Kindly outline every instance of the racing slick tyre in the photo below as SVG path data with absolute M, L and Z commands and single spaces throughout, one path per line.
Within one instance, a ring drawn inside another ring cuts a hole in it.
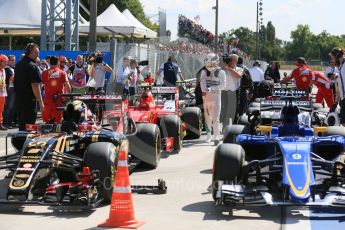
M 260 108 L 260 102 L 253 102 L 249 104 L 249 108 L 254 107 Z
M 103 142 L 96 142 L 98 143 L 93 143 L 88 146 L 84 154 L 84 165 L 90 167 L 90 170 L 99 170 L 99 177 L 101 185 L 100 192 L 105 202 L 108 203 L 111 201 L 114 179 L 114 175 L 116 171 L 116 165 L 118 154 L 115 147 L 113 143 Z
M 337 126 L 331 126 L 326 128 L 326 132 L 324 134 L 325 136 L 338 135 L 345 136 L 345 127 Z
M 249 120 L 248 115 L 244 114 L 240 116 L 237 122 L 238 125 L 241 125 L 248 126 L 249 128 L 250 124 Z
M 182 113 L 181 120 L 185 123 L 187 128 L 186 133 L 185 139 L 199 139 L 201 135 L 202 123 L 202 119 L 201 112 L 200 108 L 196 107 L 186 107 L 183 111 Z
M 136 123 L 137 129 L 136 134 L 132 136 L 128 136 L 129 144 L 129 152 L 134 156 L 143 162 L 141 163 L 148 168 L 153 169 L 157 168 L 161 157 L 161 134 L 159 129 L 157 125 L 148 123 Z
M 321 103 L 313 103 L 313 109 L 316 110 L 324 108 L 323 107 Z
M 331 113 L 329 113 L 326 118 L 325 123 L 328 126 L 340 126 L 340 121 L 339 114 L 335 112 Z
M 240 125 L 228 125 L 225 129 L 223 137 L 223 143 L 235 143 L 236 137 L 237 135 L 242 134 L 249 134 L 250 132 L 249 128 L 248 126 Z
M 249 107 L 247 111 L 248 114 L 253 114 L 254 111 L 260 111 L 260 107 Z
M 242 165 L 243 167 L 245 157 L 245 153 L 243 149 L 240 145 L 234 144 L 221 144 L 216 148 L 214 158 L 213 166 L 212 185 L 212 196 L 215 201 L 216 199 L 216 195 L 218 191 L 218 181 L 235 181 L 235 180 L 239 181 L 241 177 Z
M 168 138 L 173 137 L 174 141 L 173 143 L 173 147 L 174 153 L 179 153 L 179 152 L 182 148 L 182 142 L 183 138 L 182 127 L 181 121 L 179 116 L 175 115 L 169 115 L 161 117 L 160 122 L 160 127 L 163 139 L 164 138 Z

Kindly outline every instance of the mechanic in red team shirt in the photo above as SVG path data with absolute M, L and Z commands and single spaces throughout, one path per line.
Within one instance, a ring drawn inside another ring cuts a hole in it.
M 44 105 L 45 105 L 44 110 L 42 116 L 43 121 L 47 123 L 60 123 L 62 118 L 63 111 L 58 110 L 58 107 L 62 106 L 63 102 L 61 96 L 63 94 L 64 86 L 67 90 L 67 92 L 71 92 L 71 87 L 68 81 L 67 75 L 64 71 L 59 68 L 59 60 L 57 56 L 52 56 L 50 60 L 51 68 L 42 72 L 42 81 L 44 85 L 45 90 Z
M 304 91 L 310 92 L 310 88 L 312 83 L 312 70 L 309 69 L 306 62 L 305 58 L 301 57 L 300 57 L 295 60 L 295 65 L 297 66 L 288 77 L 285 77 L 282 81 L 281 79 L 281 83 L 288 83 L 294 78 L 297 89 L 302 90 L 306 90 Z
M 318 103 L 322 103 L 324 99 L 330 109 L 333 106 L 334 102 L 334 98 L 333 91 L 331 87 L 331 83 L 330 79 L 323 74 L 323 73 L 315 71 L 313 71 L 312 76 L 312 82 L 318 89 L 318 91 L 316 95 L 316 99 L 315 102 Z

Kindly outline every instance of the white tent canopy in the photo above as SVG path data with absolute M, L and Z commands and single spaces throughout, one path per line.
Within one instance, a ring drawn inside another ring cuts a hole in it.
M 135 37 L 141 37 L 145 36 L 145 30 L 135 25 L 130 21 L 118 10 L 114 4 L 111 4 L 104 12 L 97 17 L 97 29 L 96 27 L 97 34 L 105 34 L 107 35 L 112 33 L 105 28 L 107 28 L 117 34 L 127 35 L 132 35 Z M 83 24 L 85 25 L 80 26 L 80 32 L 84 32 L 88 33 L 89 31 L 89 23 Z
M 2 0 L 0 3 L 0 24 L 1 34 L 22 34 L 23 30 L 27 33 L 37 34 L 38 30 L 41 26 L 41 8 L 36 6 L 41 4 L 41 0 L 33 0 L 29 1 L 17 0 Z M 31 31 L 35 29 L 37 31 Z M 6 32 L 3 31 L 6 30 Z
M 40 35 L 41 31 L 41 10 L 42 0 L 0 0 L 0 34 L 15 35 Z M 86 20 L 79 16 L 79 23 L 86 23 Z M 60 22 L 55 25 L 59 27 L 62 23 Z
M 131 12 L 127 9 L 125 10 L 121 13 L 137 27 L 142 29 L 145 30 L 145 36 L 148 38 L 155 38 L 157 37 L 157 33 L 153 31 L 145 26 L 133 16 Z

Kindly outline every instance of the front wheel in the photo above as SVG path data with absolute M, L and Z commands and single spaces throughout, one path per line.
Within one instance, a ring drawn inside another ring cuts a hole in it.
M 118 158 L 118 154 L 114 145 L 114 144 L 106 142 L 100 142 L 96 143 L 93 143 L 88 146 L 84 154 L 84 165 L 87 166 L 92 170 L 98 170 L 101 184 L 100 192 L 105 202 L 109 203 L 111 200 L 116 170 L 116 163 Z
M 250 129 L 248 126 L 240 125 L 228 125 L 225 129 L 223 137 L 223 143 L 235 143 L 236 139 L 236 136 L 242 134 L 250 134 Z
M 185 139 L 199 139 L 201 135 L 202 123 L 202 119 L 201 112 L 200 108 L 194 107 L 188 107 L 184 109 L 182 113 L 181 120 L 185 123 L 187 128 L 186 133 Z
M 168 115 L 160 118 L 160 127 L 163 139 L 164 138 L 168 138 L 173 137 L 174 142 L 173 143 L 173 148 L 175 153 L 178 153 L 182 148 L 183 135 L 182 130 L 182 126 L 181 121 L 179 116 L 175 115 Z
M 137 123 L 137 130 L 136 135 L 132 136 L 128 136 L 129 144 L 129 152 L 134 156 L 140 160 L 149 168 L 153 169 L 157 168 L 161 157 L 161 136 L 160 131 L 157 125 L 148 123 Z
M 239 181 L 241 177 L 241 173 L 245 155 L 243 148 L 239 145 L 235 144 L 221 144 L 216 148 L 214 156 L 213 168 L 212 181 L 212 196 L 215 201 L 217 200 L 218 184 L 219 181 Z

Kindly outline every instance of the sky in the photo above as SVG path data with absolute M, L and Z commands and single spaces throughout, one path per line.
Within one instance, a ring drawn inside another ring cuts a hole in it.
M 290 32 L 296 28 L 298 24 L 308 24 L 313 33 L 318 34 L 325 30 L 331 34 L 338 35 L 345 34 L 345 26 L 341 26 L 341 22 L 345 20 L 343 13 L 345 10 L 345 0 L 263 0 L 263 13 L 264 25 L 271 20 L 276 29 L 276 37 L 285 40 L 290 40 Z M 207 29 L 214 33 L 215 29 L 215 13 L 212 7 L 215 6 L 216 0 L 141 0 L 145 12 L 148 16 L 152 16 L 152 21 L 158 21 L 158 7 L 165 9 L 167 14 L 167 29 L 171 31 L 174 39 L 177 35 L 177 23 L 178 15 L 182 14 L 191 19 L 200 14 L 200 23 Z M 219 0 L 219 33 L 243 26 L 255 31 L 256 25 L 256 0 Z

